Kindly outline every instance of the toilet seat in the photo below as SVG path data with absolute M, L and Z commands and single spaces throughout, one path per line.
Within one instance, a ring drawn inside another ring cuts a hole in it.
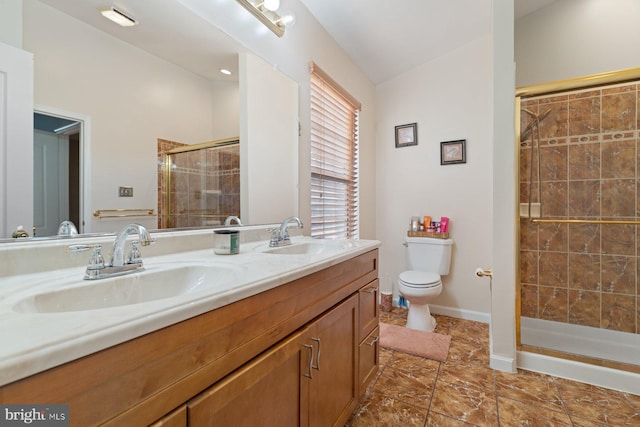
M 441 277 L 436 273 L 410 270 L 400 273 L 399 278 L 400 282 L 405 286 L 412 288 L 430 288 L 435 287 L 441 285 Z

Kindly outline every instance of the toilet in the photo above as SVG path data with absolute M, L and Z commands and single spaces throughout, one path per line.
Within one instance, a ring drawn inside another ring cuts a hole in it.
M 409 308 L 406 327 L 412 329 L 431 332 L 436 328 L 436 320 L 431 314 L 428 304 L 436 298 L 442 291 L 441 275 L 445 275 L 449 273 L 453 240 L 424 237 L 407 237 L 405 245 L 407 247 L 408 263 L 409 270 L 400 273 L 398 280 L 400 294 L 409 302 Z

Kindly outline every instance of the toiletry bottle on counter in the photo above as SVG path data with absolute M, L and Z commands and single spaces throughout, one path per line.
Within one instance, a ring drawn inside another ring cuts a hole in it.
M 236 230 L 214 230 L 214 254 L 226 255 L 239 254 L 239 232 Z
M 427 231 L 431 224 L 431 216 L 429 216 L 425 215 L 423 220 L 424 222 L 424 230 Z
M 440 226 L 440 232 L 444 233 L 448 232 L 449 220 L 449 218 L 447 217 L 441 217 Z
M 413 216 L 411 219 L 411 231 L 418 231 L 419 229 L 419 217 L 417 216 Z

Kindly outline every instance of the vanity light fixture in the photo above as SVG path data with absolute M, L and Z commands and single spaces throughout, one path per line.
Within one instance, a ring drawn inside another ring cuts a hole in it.
M 290 12 L 284 13 L 281 15 L 276 12 L 280 5 L 280 0 L 236 0 L 239 3 L 265 25 L 270 30 L 279 37 L 283 37 L 286 25 L 291 26 L 295 21 L 294 15 Z
M 125 27 L 138 25 L 138 23 L 135 19 L 127 15 L 123 12 L 111 6 L 110 8 L 100 9 L 100 13 L 106 18 L 120 25 Z
M 273 12 L 277 11 L 280 5 L 280 0 L 264 0 L 263 4 L 264 8 Z

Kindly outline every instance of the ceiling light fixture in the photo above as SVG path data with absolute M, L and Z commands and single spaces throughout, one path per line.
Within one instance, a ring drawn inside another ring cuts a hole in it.
M 220 73 L 227 75 L 231 75 L 233 73 L 230 70 L 222 68 L 222 69 L 219 70 Z
M 284 36 L 285 26 L 291 26 L 295 21 L 294 15 L 290 12 L 280 15 L 276 12 L 280 5 L 280 0 L 258 0 L 257 2 L 249 0 L 236 0 L 239 3 L 265 25 L 270 30 L 279 37 Z
M 122 26 L 128 27 L 129 26 L 134 26 L 139 23 L 133 18 L 127 15 L 121 11 L 117 9 L 112 6 L 112 7 L 100 10 L 100 13 L 106 18 Z

